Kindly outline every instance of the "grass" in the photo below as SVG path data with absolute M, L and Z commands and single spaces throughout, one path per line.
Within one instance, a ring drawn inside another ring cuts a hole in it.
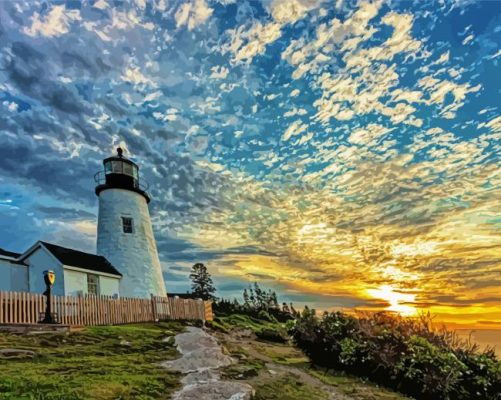
M 255 318 L 247 315 L 237 314 L 232 314 L 232 315 L 220 317 L 215 317 L 214 321 L 209 321 L 208 325 L 214 329 L 227 333 L 232 329 L 238 328 L 239 329 L 248 329 L 255 333 L 261 332 L 266 329 L 274 330 L 278 328 L 285 329 L 285 325 L 283 324 L 266 321 Z
M 349 376 L 340 371 L 329 371 L 321 370 L 314 366 L 307 364 L 302 367 L 311 375 L 317 378 L 326 384 L 335 386 L 344 393 L 356 399 L 365 400 L 404 400 L 409 398 L 401 394 L 380 387 L 370 382 L 361 380 L 360 378 Z
M 316 400 L 327 400 L 329 397 L 327 393 L 309 384 L 300 381 L 297 376 L 291 375 L 281 377 L 277 379 L 270 380 L 255 386 L 256 391 L 254 400 L 303 400 L 307 399 Z
M 20 359 L 0 360 L 0 399 L 11 400 L 70 400 L 93 399 L 99 400 L 118 399 L 122 400 L 133 399 L 141 400 L 158 399 L 167 399 L 178 386 L 179 375 L 160 366 L 160 362 L 176 358 L 178 354 L 171 341 L 161 340 L 183 330 L 182 324 L 175 322 L 101 327 L 89 327 L 80 332 L 70 333 L 53 333 L 29 335 L 0 334 L 0 348 L 32 349 L 36 354 L 33 359 Z

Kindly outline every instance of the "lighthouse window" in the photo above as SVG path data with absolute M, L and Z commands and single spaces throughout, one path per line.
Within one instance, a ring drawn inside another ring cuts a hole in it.
M 99 293 L 99 277 L 96 275 L 91 274 L 87 274 L 87 284 L 88 294 L 94 295 L 98 295 Z
M 131 176 L 132 176 L 132 165 L 127 163 L 124 163 L 123 166 L 123 170 L 124 174 Z
M 105 173 L 107 174 L 112 173 L 112 164 L 111 162 L 107 162 L 106 164 L 105 162 Z
M 123 232 L 126 233 L 133 233 L 133 219 L 128 217 L 122 217 Z
M 122 164 L 124 164 L 120 161 L 112 161 L 112 165 L 113 173 L 122 173 Z

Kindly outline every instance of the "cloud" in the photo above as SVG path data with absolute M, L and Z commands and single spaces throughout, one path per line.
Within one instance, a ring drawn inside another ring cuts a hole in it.
M 230 39 L 230 43 L 224 46 L 224 51 L 231 51 L 234 56 L 232 61 L 236 63 L 240 62 L 251 63 L 253 58 L 264 53 L 267 45 L 271 44 L 281 37 L 282 33 L 281 30 L 284 25 L 291 24 L 303 18 L 308 12 L 317 8 L 323 1 L 311 0 L 274 0 L 269 7 L 274 21 L 262 24 L 260 21 L 253 21 L 250 27 L 243 25 L 236 29 L 230 30 L 226 32 Z
M 369 146 L 367 145 L 373 145 L 382 137 L 393 130 L 377 124 L 369 124 L 366 129 L 360 128 L 352 132 L 347 140 L 353 144 Z
M 198 10 L 196 2 L 138 2 L 113 7 L 102 2 L 79 4 L 79 19 L 71 17 L 71 6 L 0 3 L 2 17 L 0 85 L 0 231 L 2 247 L 22 250 L 40 237 L 78 248 L 94 249 L 96 202 L 93 174 L 102 169 L 101 161 L 121 142 L 140 165 L 141 178 L 150 183 L 150 209 L 157 241 L 171 291 L 188 289 L 185 272 L 196 261 L 206 261 L 227 295 L 237 295 L 239 284 L 260 279 L 287 299 L 302 301 L 323 309 L 355 306 L 372 310 L 390 307 L 420 307 L 448 320 L 499 320 L 497 293 L 499 289 L 498 159 L 500 127 L 496 100 L 495 18 L 477 13 L 484 6 L 465 8 L 469 20 L 484 21 L 481 36 L 475 24 L 460 37 L 475 35 L 474 47 L 460 45 L 456 30 L 436 30 L 450 24 L 450 15 L 427 4 L 401 7 L 380 2 L 345 3 L 334 9 L 311 2 L 233 2 L 207 2 Z M 64 7 L 53 28 L 45 27 L 55 7 Z M 416 296 L 391 303 L 391 294 Z
M 427 75 L 419 80 L 418 85 L 425 90 L 426 90 L 429 96 L 426 101 L 429 105 L 434 104 L 445 105 L 440 112 L 441 115 L 448 119 L 454 118 L 456 111 L 463 106 L 468 93 L 473 93 L 478 92 L 481 88 L 480 84 L 473 86 L 469 83 L 459 84 L 446 80 L 441 80 Z M 446 97 L 449 93 L 453 95 L 453 100 L 450 104 L 446 105 Z
M 138 67 L 127 67 L 124 71 L 121 77 L 124 81 L 132 83 L 138 85 L 145 84 L 150 85 L 154 87 L 155 86 L 152 80 L 148 78 L 142 73 Z
M 187 25 L 188 30 L 191 31 L 208 20 L 213 13 L 213 9 L 208 6 L 205 0 L 193 0 L 193 1 L 182 3 L 178 9 L 175 14 L 176 27 L 179 28 Z
M 211 73 L 210 77 L 214 79 L 223 79 L 227 77 L 229 73 L 229 69 L 223 66 L 215 66 L 211 68 L 212 73 Z
M 302 121 L 298 120 L 289 125 L 289 126 L 283 134 L 282 136 L 282 140 L 286 141 L 290 139 L 291 137 L 299 135 L 307 130 L 307 125 L 302 122 Z
M 54 5 L 46 15 L 44 16 L 36 12 L 31 16 L 31 26 L 23 28 L 23 31 L 26 35 L 33 36 L 55 37 L 63 35 L 69 32 L 70 26 L 72 22 L 81 20 L 80 10 L 75 9 L 67 11 L 65 5 Z
M 233 55 L 232 61 L 237 63 L 242 62 L 250 64 L 255 56 L 263 54 L 268 44 L 272 43 L 281 36 L 281 24 L 274 22 L 263 24 L 258 21 L 254 21 L 249 29 L 244 26 L 240 26 L 239 28 L 226 31 L 230 39 L 230 43 L 226 44 L 224 48 L 225 52 L 230 51 Z
M 317 8 L 322 2 L 322 0 L 273 0 L 270 6 L 271 15 L 273 16 L 274 20 L 282 24 L 293 23 L 305 17 L 306 14 L 313 9 Z

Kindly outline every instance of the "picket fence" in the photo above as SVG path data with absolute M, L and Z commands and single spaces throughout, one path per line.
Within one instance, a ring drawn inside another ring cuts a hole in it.
M 116 298 L 105 296 L 84 295 L 76 297 L 68 296 L 51 296 L 52 302 L 52 313 L 56 313 L 58 322 L 67 325 L 83 325 L 87 326 L 123 324 L 142 322 L 151 322 L 165 320 L 213 320 L 211 301 L 153 296 L 149 299 L 123 298 Z M 0 292 L 0 324 L 36 324 L 42 319 L 45 310 L 46 298 L 40 294 L 21 292 Z

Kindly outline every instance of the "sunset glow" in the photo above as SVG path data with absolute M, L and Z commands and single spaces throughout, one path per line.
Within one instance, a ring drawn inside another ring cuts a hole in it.
M 133 1 L 115 7 L 109 2 L 28 3 L 0 1 L 0 247 L 20 253 L 40 239 L 87 251 L 95 251 L 97 210 L 93 176 L 103 166 L 99 163 L 121 144 L 127 156 L 136 161 L 152 195 L 150 210 L 168 292 L 187 292 L 189 269 L 196 261 L 207 264 L 222 298 L 241 298 L 242 290 L 254 281 L 277 292 L 281 301 L 323 310 L 386 310 L 410 317 L 428 311 L 439 321 L 458 327 L 501 328 L 501 140 L 500 85 L 501 1 L 285 1 L 255 1 L 239 0 Z
M 386 311 L 395 312 L 403 316 L 413 316 L 417 314 L 417 309 L 413 306 L 408 304 L 414 302 L 416 296 L 412 294 L 408 294 L 395 291 L 392 287 L 387 285 L 383 285 L 377 289 L 369 289 L 368 293 L 371 297 L 382 299 L 388 302 L 389 306 L 385 308 Z

